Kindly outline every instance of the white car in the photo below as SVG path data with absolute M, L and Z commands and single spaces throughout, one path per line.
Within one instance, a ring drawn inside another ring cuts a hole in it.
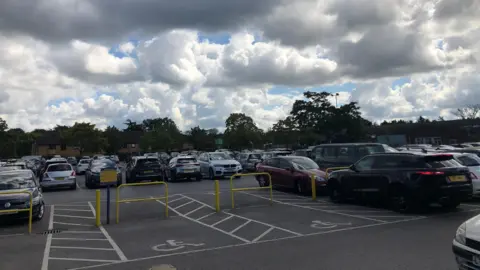
M 84 174 L 86 170 L 89 166 L 91 160 L 89 159 L 81 159 L 76 167 L 76 173 L 80 175 L 80 174 Z
M 202 175 L 207 176 L 211 179 L 219 178 L 224 177 L 229 177 L 235 174 L 242 172 L 242 167 L 240 163 L 236 160 L 231 157 L 226 153 L 222 152 L 210 152 L 208 153 L 202 153 L 197 159 L 200 164 L 200 168 Z M 239 178 L 239 176 L 236 177 Z
M 169 161 L 168 168 L 164 171 L 166 180 L 167 179 L 170 181 L 174 182 L 180 179 L 188 179 L 186 180 L 194 179 L 197 181 L 202 181 L 202 175 L 200 172 L 200 166 L 196 158 L 192 156 L 186 156 L 180 155 L 180 156 L 173 158 Z
M 453 253 L 455 254 L 456 261 L 459 269 L 480 269 L 480 214 L 463 223 L 459 226 L 457 230 L 454 238 L 452 244 Z
M 453 155 L 453 158 L 461 164 L 465 166 L 469 169 L 472 180 L 473 192 L 473 196 L 479 197 L 480 195 L 480 156 L 479 158 L 476 154 L 466 153 L 447 153 Z
M 70 164 L 66 163 L 58 163 L 56 164 L 52 164 L 47 167 L 43 175 L 42 180 L 40 183 L 41 187 L 45 189 L 56 188 L 62 188 L 67 187 L 73 190 L 75 190 L 77 186 L 76 178 L 76 174 L 73 168 Z

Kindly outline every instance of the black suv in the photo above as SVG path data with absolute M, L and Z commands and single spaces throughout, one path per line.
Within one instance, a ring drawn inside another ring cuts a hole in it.
M 316 146 L 312 149 L 311 158 L 318 164 L 321 169 L 326 169 L 332 167 L 342 167 L 351 165 L 366 155 L 377 153 L 399 152 L 397 150 L 384 144 L 374 143 L 340 143 L 338 144 L 324 144 Z
M 146 180 L 152 181 L 162 181 L 163 179 L 162 167 L 158 158 L 154 157 L 137 156 L 132 158 L 130 162 L 127 164 L 126 173 L 126 182 L 129 183 L 138 182 Z
M 468 168 L 463 166 L 454 159 L 452 155 L 444 154 L 428 155 L 409 153 L 385 153 L 366 156 L 347 169 L 335 171 L 329 174 L 327 184 L 331 200 L 335 202 L 340 202 L 350 198 L 377 199 L 389 202 L 394 211 L 405 212 L 425 207 L 432 203 L 440 203 L 443 207 L 456 208 L 462 201 L 472 198 L 472 182 Z

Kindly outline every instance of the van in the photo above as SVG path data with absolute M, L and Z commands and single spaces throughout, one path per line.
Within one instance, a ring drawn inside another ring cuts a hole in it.
M 370 154 L 379 153 L 398 152 L 397 150 L 385 144 L 373 143 L 341 143 L 337 144 L 324 144 L 316 146 L 312 149 L 312 159 L 318 164 L 319 168 L 325 170 L 326 168 L 350 166 L 351 165 L 363 157 Z

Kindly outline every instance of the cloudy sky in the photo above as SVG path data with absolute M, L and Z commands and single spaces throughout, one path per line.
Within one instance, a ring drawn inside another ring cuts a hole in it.
M 168 0 L 1 0 L 0 5 L 0 117 L 6 119 L 11 127 L 18 127 L 28 130 L 72 124 L 76 121 L 89 121 L 101 127 L 112 124 L 119 126 L 127 119 L 137 120 L 156 117 L 172 117 L 183 131 L 197 124 L 204 128 L 223 127 L 225 118 L 232 112 L 242 112 L 252 117 L 260 127 L 265 129 L 288 114 L 292 104 L 306 90 L 339 93 L 339 103 L 358 101 L 365 117 L 374 121 L 422 116 L 432 118 L 451 118 L 452 109 L 480 102 L 480 75 L 478 71 L 480 55 L 480 1 L 474 0 Z

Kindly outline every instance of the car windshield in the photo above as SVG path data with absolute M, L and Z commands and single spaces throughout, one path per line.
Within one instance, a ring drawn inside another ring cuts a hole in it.
M 463 155 L 458 157 L 458 160 L 465 166 L 480 166 L 480 158 L 477 156 L 473 154 L 468 154 L 470 155 Z
M 261 155 L 259 154 L 250 154 L 249 158 L 252 159 L 261 159 Z
M 53 164 L 55 165 L 50 165 L 47 170 L 49 172 L 67 171 L 71 171 L 72 169 L 72 167 L 70 165 L 66 164 Z
M 24 172 L 20 172 L 17 174 L 6 174 L 4 175 L 0 174 L 0 190 L 9 190 L 16 189 L 31 188 L 35 187 L 35 183 L 34 182 L 31 178 L 31 174 L 28 174 Z
M 229 155 L 228 157 L 227 154 L 223 153 L 211 153 L 210 155 L 210 159 L 213 160 L 225 160 L 229 159 Z
M 303 170 L 318 169 L 319 167 L 313 160 L 306 158 L 291 158 L 290 160 L 294 165 L 298 169 Z

